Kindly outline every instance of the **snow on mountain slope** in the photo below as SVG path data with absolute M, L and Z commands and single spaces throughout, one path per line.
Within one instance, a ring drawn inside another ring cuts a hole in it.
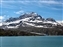
M 47 21 L 42 22 L 45 23 L 50 23 L 55 25 L 59 24 L 57 22 Z
M 18 28 L 20 26 L 18 25 L 14 26 L 6 26 L 6 28 Z
M 27 18 L 21 19 L 14 21 L 9 22 L 5 22 L 2 24 L 6 25 L 18 23 L 21 21 L 28 21 L 31 17 Z
M 61 21 L 57 21 L 59 25 L 60 24 L 62 27 L 63 25 L 63 20 Z
M 31 26 L 35 26 L 35 24 L 24 22 L 26 24 Z
M 4 24 L 0 23 L 0 26 L 3 26 L 3 28 L 19 28 L 20 26 L 25 27 L 32 27 L 30 26 L 40 28 L 46 28 L 55 26 L 59 25 L 63 26 L 63 22 L 58 21 L 56 22 L 53 18 L 49 18 L 45 19 L 41 17 L 41 16 L 36 13 L 32 12 L 33 13 L 29 13 L 21 15 L 19 18 L 11 18 L 7 20 L 4 22 L 2 23 Z

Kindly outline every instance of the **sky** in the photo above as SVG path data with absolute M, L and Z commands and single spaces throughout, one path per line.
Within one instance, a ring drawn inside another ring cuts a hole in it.
M 62 18 L 63 18 L 62 14 L 63 12 L 63 8 L 62 10 L 63 6 L 62 7 L 63 4 L 63 0 L 0 0 L 0 21 L 3 20 L 5 20 L 11 17 L 18 17 L 24 13 L 29 13 L 33 12 L 37 13 L 43 17 L 44 18 L 52 18 L 56 20 L 63 20 Z

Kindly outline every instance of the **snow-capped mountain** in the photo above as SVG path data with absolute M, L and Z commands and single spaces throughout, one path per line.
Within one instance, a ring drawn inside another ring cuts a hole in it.
M 2 29 L 11 28 L 15 28 L 26 27 L 30 27 L 43 28 L 49 28 L 60 25 L 61 27 L 63 24 L 60 24 L 53 19 L 54 18 L 49 18 L 45 19 L 41 17 L 41 16 L 34 12 L 30 12 L 32 13 L 26 13 L 17 18 L 12 18 L 12 17 L 7 20 L 1 24 L 0 23 L 1 26 L 0 27 L 4 28 Z
M 63 21 L 57 21 L 59 25 L 60 24 L 62 27 L 63 25 Z

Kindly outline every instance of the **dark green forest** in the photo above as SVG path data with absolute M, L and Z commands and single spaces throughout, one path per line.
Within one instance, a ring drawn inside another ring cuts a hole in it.
M 9 30 L 11 29 L 6 30 L 4 29 L 0 29 L 0 36 L 44 36 L 44 34 L 49 35 L 53 35 L 51 36 L 56 35 L 63 35 L 63 27 L 55 27 L 53 28 L 28 28 L 18 29 L 20 30 L 15 29 Z M 30 33 L 32 32 L 41 33 L 41 34 Z

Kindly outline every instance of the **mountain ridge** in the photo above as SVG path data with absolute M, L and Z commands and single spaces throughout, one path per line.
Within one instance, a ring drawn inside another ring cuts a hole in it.
M 34 12 L 30 12 L 32 13 L 26 13 L 22 15 L 17 18 L 12 18 L 12 17 L 5 21 L 6 22 L 0 23 L 1 26 L 2 24 L 3 29 L 5 26 L 5 30 L 7 28 L 19 28 L 20 26 L 25 27 L 31 27 L 44 28 L 50 28 L 56 26 L 63 26 L 62 22 L 61 24 L 56 21 L 52 18 L 45 18 L 47 19 L 40 17 L 42 16 Z
M 20 16 L 16 18 L 12 18 L 12 17 L 5 21 L 1 23 L 0 24 L 0 35 L 3 36 L 32 36 L 30 35 L 35 36 L 41 36 L 54 35 L 63 35 L 63 23 L 61 22 L 59 22 L 52 18 L 46 18 L 46 19 L 42 17 L 40 17 L 42 16 L 34 12 L 30 13 L 27 13 Z

